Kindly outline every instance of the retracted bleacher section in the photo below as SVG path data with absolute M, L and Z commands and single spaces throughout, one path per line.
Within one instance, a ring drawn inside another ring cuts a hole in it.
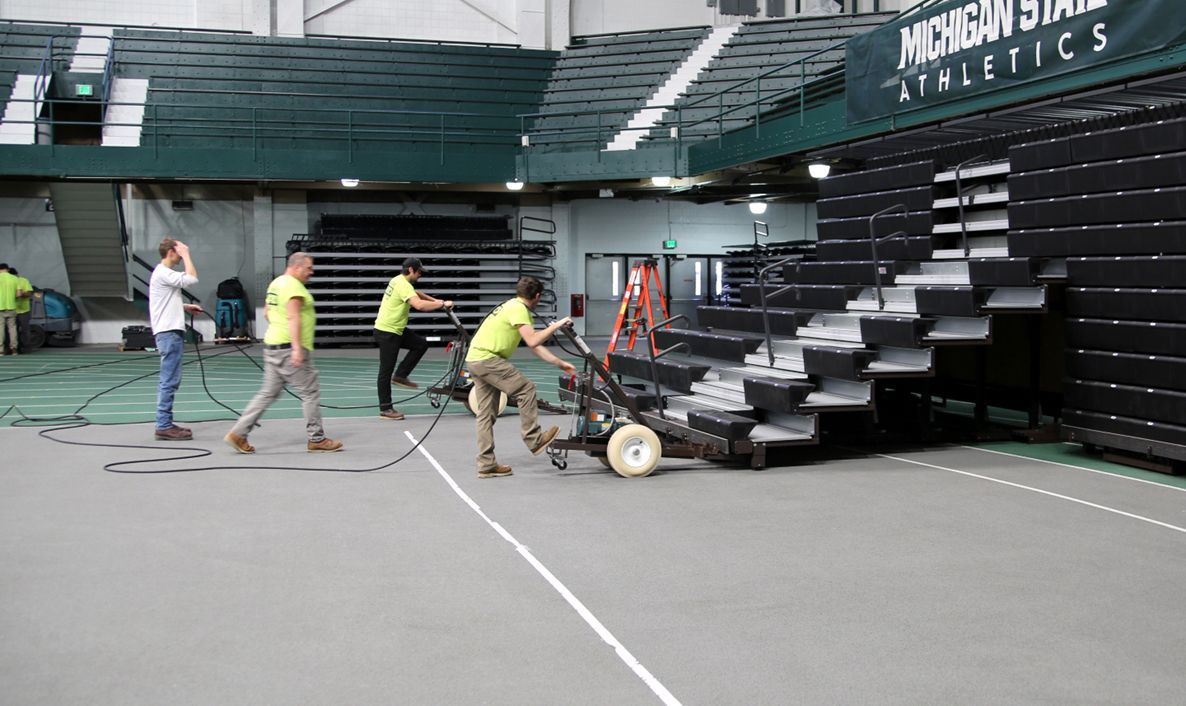
M 438 152 L 442 145 L 462 152 L 468 161 L 483 155 L 512 156 L 520 130 L 517 115 L 537 109 L 557 53 L 508 47 L 308 38 L 292 39 L 197 32 L 124 29 L 115 31 L 115 76 L 149 80 L 142 146 L 256 149 L 274 148 L 366 153 L 378 151 Z
M 1181 470 L 1186 460 L 1186 119 L 1179 118 L 1029 143 L 1016 147 L 1009 154 L 1015 170 L 1010 179 L 1010 250 L 1036 257 L 1066 258 L 1067 292 L 1067 378 L 1065 382 L 1064 437 L 1093 447 L 1133 454 Z
M 601 149 L 648 100 L 709 33 L 708 26 L 580 37 L 560 55 L 551 74 L 538 115 L 531 124 L 531 146 L 546 150 L 563 149 L 577 145 L 586 149 L 595 144 Z
M 539 278 L 546 288 L 537 315 L 555 316 L 554 269 L 555 243 L 551 240 L 516 239 L 506 217 L 345 215 L 322 214 L 317 234 L 297 236 L 288 242 L 289 251 L 305 251 L 314 257 L 317 271 L 308 288 L 317 302 L 317 345 L 370 344 L 377 310 L 390 279 L 400 273 L 403 260 L 410 257 L 420 258 L 427 272 L 416 288 L 440 299 L 453 300 L 455 314 L 471 335 L 491 308 L 515 296 L 515 286 L 521 273 Z M 409 327 L 427 337 L 446 341 L 457 337 L 453 328 L 440 312 L 410 312 Z

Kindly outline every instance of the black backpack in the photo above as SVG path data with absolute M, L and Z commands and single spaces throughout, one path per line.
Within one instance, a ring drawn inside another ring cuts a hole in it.
M 221 281 L 217 287 L 216 296 L 220 299 L 241 299 L 246 305 L 246 292 L 238 277 L 234 277 Z

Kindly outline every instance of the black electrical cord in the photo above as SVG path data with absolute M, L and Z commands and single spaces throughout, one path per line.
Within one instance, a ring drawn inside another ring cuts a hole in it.
M 124 468 L 144 464 L 197 459 L 212 455 L 211 450 L 191 447 L 173 447 L 179 450 L 194 452 L 177 456 L 131 461 L 117 461 L 103 465 L 103 470 L 115 473 L 148 474 L 240 469 L 291 470 L 326 472 L 363 473 L 381 470 L 399 463 L 419 448 L 433 431 L 451 400 L 463 365 L 467 345 L 460 340 L 453 348 L 449 367 L 438 383 L 451 375 L 452 380 L 444 403 L 423 435 L 407 452 L 392 461 L 372 467 L 352 469 L 347 468 L 274 466 L 256 465 L 248 466 L 238 465 L 191 467 L 174 469 L 130 470 Z M 20 422 L 44 423 L 77 422 L 38 431 L 38 435 L 54 442 L 70 445 L 116 448 L 142 449 L 160 451 L 158 446 L 72 441 L 51 436 L 51 432 L 64 431 L 91 426 L 118 426 L 143 423 L 139 422 L 100 423 L 91 421 L 79 413 L 97 399 L 113 391 L 159 373 L 156 369 L 111 387 L 90 397 L 74 413 L 52 417 L 29 417 L 12 404 L 0 416 L 1 420 L 14 410 L 22 419 L 13 422 L 13 426 L 22 426 Z M 207 386 L 200 348 L 195 340 L 194 344 L 203 388 L 210 399 L 238 417 L 239 413 L 214 397 Z M 46 371 L 9 378 L 12 380 L 64 372 L 124 361 L 107 362 Z M 238 344 L 232 349 L 206 357 L 211 358 L 241 352 L 262 371 L 263 367 Z M 372 404 L 353 407 L 321 406 L 336 409 L 370 408 Z M 407 401 L 428 393 L 428 389 L 400 402 Z M 217 418 L 198 422 L 223 421 L 234 421 L 233 419 Z M 158 356 L 141 356 L 131 360 L 140 360 Z

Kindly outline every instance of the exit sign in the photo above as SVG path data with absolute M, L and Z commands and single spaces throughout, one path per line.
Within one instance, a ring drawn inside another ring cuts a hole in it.
M 677 248 L 677 240 L 665 240 L 663 243 L 663 248 L 667 250 L 673 250 Z
M 93 85 L 87 84 L 77 84 L 76 87 L 76 96 L 85 97 L 93 96 Z

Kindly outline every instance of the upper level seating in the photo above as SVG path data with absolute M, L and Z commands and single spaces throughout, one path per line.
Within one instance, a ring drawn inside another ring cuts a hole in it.
M 381 149 L 398 141 L 403 149 L 416 149 L 419 142 L 436 148 L 443 142 L 513 147 L 518 142 L 519 114 L 536 110 L 557 53 L 498 46 L 451 45 L 392 41 L 289 39 L 213 33 L 123 29 L 115 33 L 115 76 L 149 80 L 142 144 L 166 146 L 285 147 L 308 146 L 344 147 L 348 134 L 355 149 Z
M 531 146 L 553 148 L 577 145 L 586 148 L 595 144 L 603 147 L 647 101 L 709 33 L 709 27 L 699 27 L 624 34 L 604 35 L 579 38 L 561 56 L 552 71 L 539 113 L 555 114 L 536 118 L 531 127 Z
M 8 101 L 17 74 L 36 74 L 42 62 L 50 37 L 62 37 L 55 42 L 55 49 L 62 53 L 71 51 L 77 40 L 79 29 L 75 27 L 30 24 L 4 21 L 0 23 L 0 101 Z
M 842 89 L 842 81 L 822 81 L 830 76 L 840 78 L 845 54 L 843 42 L 850 37 L 873 29 L 897 15 L 891 12 L 789 19 L 746 23 L 674 104 L 681 109 L 668 111 L 649 137 L 656 139 L 671 137 L 672 127 L 681 124 L 680 132 L 684 138 L 704 137 L 742 127 L 752 121 L 757 109 L 753 103 L 762 97 L 762 112 L 779 109 L 782 103 L 792 99 L 798 104 L 798 87 L 809 83 L 805 97 L 809 100 L 817 100 Z M 721 111 L 736 108 L 719 118 Z

